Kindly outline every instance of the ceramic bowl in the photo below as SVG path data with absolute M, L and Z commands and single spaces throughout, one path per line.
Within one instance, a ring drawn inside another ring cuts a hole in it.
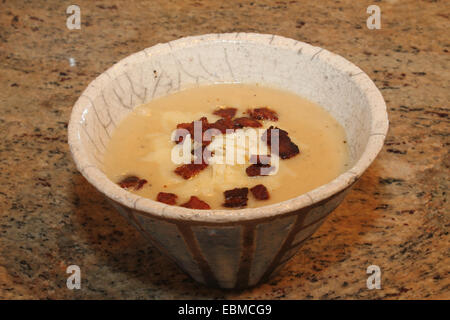
M 322 48 L 279 36 L 248 33 L 229 33 L 189 37 L 154 46 L 131 55 L 117 63 L 91 82 L 74 105 L 69 125 L 69 143 L 76 166 L 88 182 L 108 198 L 114 207 L 152 243 L 197 281 L 210 286 L 225 288 L 242 288 L 255 285 L 266 280 L 283 266 L 318 228 L 343 199 L 346 194 L 375 158 L 383 146 L 388 127 L 388 120 L 384 99 L 374 84 L 362 70 L 343 58 Z M 163 204 L 128 192 L 109 180 L 102 170 L 102 160 L 105 148 L 117 124 L 138 105 L 192 86 L 210 85 L 216 83 L 253 83 L 281 88 L 298 94 L 324 107 L 346 130 L 351 160 L 351 168 L 327 184 L 292 199 L 264 207 L 233 210 L 195 210 Z

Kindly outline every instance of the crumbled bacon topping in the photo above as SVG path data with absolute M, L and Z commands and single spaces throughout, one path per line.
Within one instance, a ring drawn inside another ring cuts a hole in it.
M 269 173 L 276 169 L 270 165 L 270 155 L 251 155 L 249 161 L 253 164 L 246 168 L 246 172 L 248 176 L 252 177 L 257 176 L 265 176 L 271 174 Z M 261 168 L 265 168 L 264 172 Z
M 225 202 L 223 206 L 232 208 L 237 207 L 243 207 L 247 205 L 248 197 L 247 198 L 248 193 L 248 189 L 249 188 L 246 187 L 242 188 L 237 188 L 230 190 L 225 191 L 224 194 L 225 198 Z
M 267 188 L 262 184 L 258 184 L 250 189 L 250 190 L 255 198 L 259 200 L 265 200 L 269 199 L 269 194 Z
M 247 111 L 251 118 L 259 120 L 265 120 L 278 121 L 278 114 L 274 111 L 270 109 L 267 107 L 260 107 L 262 108 L 258 108 L 252 109 Z
M 177 130 L 185 129 L 186 131 L 176 137 L 176 143 L 182 143 L 188 132 L 190 136 L 202 145 L 191 151 L 198 158 L 202 153 L 202 164 L 193 163 L 180 165 L 175 169 L 175 173 L 185 179 L 189 179 L 193 177 L 203 170 L 208 166 L 208 159 L 204 159 L 204 151 L 211 141 L 211 137 L 218 133 L 225 134 L 231 130 L 240 129 L 246 127 L 259 128 L 263 126 L 260 120 L 278 121 L 278 114 L 273 110 L 267 107 L 254 108 L 247 111 L 248 116 L 240 117 L 235 118 L 237 112 L 237 108 L 227 107 L 220 107 L 212 113 L 221 118 L 211 124 L 206 117 L 200 118 L 201 126 L 201 136 L 195 136 L 195 130 L 196 126 L 195 121 L 188 123 L 181 123 L 177 125 Z M 279 143 L 279 157 L 282 159 L 287 159 L 296 155 L 300 152 L 298 147 L 290 138 L 287 132 L 274 126 L 272 126 L 265 131 L 261 139 L 266 142 L 273 153 L 274 146 L 272 146 L 272 134 L 277 134 L 271 130 L 277 130 Z M 270 163 L 270 155 L 252 155 L 250 158 L 251 165 L 246 168 L 247 175 L 251 177 L 265 175 L 269 175 L 275 168 Z M 223 206 L 231 208 L 235 208 L 247 206 L 249 188 L 245 187 L 243 188 L 235 188 L 224 192 L 225 200 Z M 270 198 L 269 193 L 266 187 L 262 184 L 258 184 L 250 189 L 254 197 L 259 200 L 265 200 Z M 195 209 L 210 209 L 209 204 L 192 195 L 189 201 L 180 206 Z M 170 193 L 159 192 L 156 200 L 172 205 L 176 203 L 177 195 Z M 215 129 L 217 133 L 214 133 L 211 129 Z
M 278 130 L 279 142 L 279 155 L 281 159 L 288 159 L 296 155 L 300 152 L 298 146 L 292 142 L 287 132 L 283 130 L 276 127 L 270 126 L 265 132 L 262 137 L 262 140 L 266 142 L 268 146 L 272 147 L 271 146 L 271 141 L 272 129 Z
M 175 205 L 176 203 L 176 199 L 178 198 L 176 194 L 171 193 L 159 192 L 157 196 L 157 201 L 170 205 Z
M 193 163 L 189 163 L 191 164 L 184 164 L 180 166 L 177 167 L 174 172 L 178 175 L 182 177 L 184 179 L 189 179 L 196 175 L 207 167 L 209 165 L 206 163 L 197 164 Z
M 270 155 L 256 155 L 254 154 L 250 156 L 249 161 L 250 163 L 257 164 L 269 164 L 270 162 Z
M 195 137 L 195 121 L 194 121 L 190 123 L 181 123 L 177 125 L 177 128 L 175 141 L 177 144 L 183 142 L 185 137 L 189 133 L 192 139 L 199 138 L 202 139 L 202 143 L 204 143 L 209 144 L 210 142 L 203 139 L 203 134 L 206 130 L 210 128 L 210 125 L 207 118 L 203 117 L 198 120 L 196 120 L 201 122 L 201 133 L 202 133 L 201 137 Z
M 255 128 L 262 127 L 262 124 L 258 121 L 254 119 L 246 117 L 239 117 L 241 118 L 236 118 L 233 120 L 234 124 L 234 128 L 238 129 L 239 128 L 247 127 L 251 127 Z
M 195 196 L 191 196 L 188 202 L 185 203 L 180 205 L 182 207 L 193 209 L 206 210 L 210 209 L 210 206 L 205 202 L 201 200 L 197 197 Z
M 246 168 L 246 174 L 251 177 L 258 176 L 266 176 L 270 174 L 274 169 L 275 171 L 275 167 L 273 167 L 269 164 L 253 164 Z M 264 171 L 262 171 L 262 168 L 268 168 Z
M 188 133 L 191 135 L 191 139 L 197 139 L 197 141 L 202 143 L 203 146 L 209 145 L 211 141 L 211 137 L 206 135 L 205 132 L 209 129 L 217 129 L 223 134 L 225 134 L 227 130 L 232 130 L 247 127 L 251 127 L 255 128 L 262 127 L 262 124 L 254 118 L 246 117 L 232 118 L 236 115 L 237 108 L 228 108 L 217 109 L 213 113 L 222 117 L 213 123 L 209 123 L 207 118 L 203 117 L 196 121 L 201 121 L 201 127 L 202 133 L 201 137 L 195 137 L 195 121 L 188 123 L 182 123 L 178 124 L 175 139 L 175 143 L 182 143 Z
M 229 118 L 222 118 L 211 124 L 210 123 L 210 128 L 214 128 L 219 130 L 222 134 L 225 134 L 227 129 L 234 129 L 235 126 L 233 121 Z
M 177 127 L 175 141 L 177 144 L 183 142 L 188 133 L 193 137 L 194 130 L 193 123 L 181 123 L 177 125 Z M 187 130 L 187 132 L 185 131 L 183 130 Z
M 148 180 L 142 179 L 138 178 L 140 177 L 134 176 L 127 176 L 119 182 L 118 183 L 120 187 L 127 189 L 133 188 L 134 190 L 138 190 L 142 188 L 145 183 L 146 185 L 147 181 Z
M 210 123 L 209 123 L 207 118 L 205 117 L 203 117 L 198 120 L 199 121 L 201 122 L 201 133 L 200 137 L 195 136 L 195 129 L 194 132 L 191 136 L 191 138 L 200 143 L 202 143 L 202 145 L 207 145 L 212 141 L 207 141 L 207 139 L 204 139 L 204 132 L 210 128 Z M 195 128 L 194 126 L 193 124 L 193 128 Z
M 219 116 L 223 118 L 230 118 L 230 119 L 234 117 L 237 111 L 237 109 L 232 107 L 221 107 L 214 111 L 213 114 Z

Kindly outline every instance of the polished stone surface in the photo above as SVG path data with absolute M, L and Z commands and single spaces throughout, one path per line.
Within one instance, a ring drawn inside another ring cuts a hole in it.
M 267 299 L 450 298 L 449 266 L 450 262 L 448 198 L 449 142 L 449 113 L 450 87 L 448 27 L 449 17 L 444 10 L 444 1 L 378 1 L 382 14 L 382 30 L 369 30 L 366 26 L 366 4 L 353 1 L 228 1 L 207 1 L 187 1 L 77 2 L 81 8 L 82 30 L 67 30 L 66 25 L 66 4 L 57 1 L 7 2 L 1 4 L 0 17 L 0 184 L 0 298 L 81 299 L 105 298 L 122 299 L 220 298 Z M 339 54 L 361 67 L 375 82 L 386 99 L 390 118 L 390 128 L 384 149 L 342 204 L 305 245 L 299 254 L 269 283 L 244 291 L 222 291 L 209 289 L 195 283 L 145 241 L 76 171 L 67 144 L 67 123 L 72 105 L 89 82 L 115 62 L 144 48 L 184 36 L 215 32 L 238 32 L 272 33 L 304 41 Z M 82 289 L 71 291 L 66 288 L 66 266 L 78 264 L 82 272 Z M 382 273 L 382 290 L 368 290 L 366 268 L 371 264 L 379 265 Z M 70 57 L 75 60 L 75 67 L 69 64 Z

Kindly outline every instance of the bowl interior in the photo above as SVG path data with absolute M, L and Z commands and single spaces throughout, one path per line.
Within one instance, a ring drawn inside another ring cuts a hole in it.
M 290 39 L 271 35 L 247 34 L 213 34 L 202 36 L 185 38 L 149 48 L 125 58 L 103 73 L 89 85 L 75 104 L 69 126 L 69 141 L 76 164 L 85 177 L 101 191 L 113 199 L 135 208 L 139 197 L 122 190 L 106 178 L 102 171 L 102 161 L 106 146 L 116 126 L 134 107 L 152 100 L 190 87 L 220 83 L 256 83 L 290 91 L 317 103 L 327 110 L 346 130 L 351 162 L 351 169 L 331 183 L 308 194 L 308 199 L 300 197 L 297 202 L 288 204 L 286 208 L 318 200 L 345 187 L 365 170 L 382 147 L 388 124 L 385 103 L 379 91 L 363 71 L 343 58 L 323 49 Z M 138 206 L 148 211 L 161 213 L 166 205 L 143 198 Z M 177 208 L 178 212 L 189 209 Z

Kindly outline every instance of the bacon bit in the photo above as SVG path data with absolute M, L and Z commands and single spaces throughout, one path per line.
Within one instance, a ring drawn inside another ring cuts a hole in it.
M 212 137 L 213 137 L 221 133 L 222 133 L 222 131 L 214 127 L 214 124 L 209 124 L 209 127 L 207 132 L 206 130 L 203 134 L 203 136 L 202 147 L 204 148 L 209 145 L 212 141 Z M 216 132 L 219 131 L 219 133 Z
M 201 171 L 205 169 L 208 165 L 209 164 L 203 163 L 199 164 L 191 163 L 189 164 L 184 164 L 176 168 L 174 172 L 178 175 L 187 180 L 198 174 Z
M 205 117 L 203 117 L 196 121 L 201 121 L 201 135 L 200 137 L 196 137 L 194 131 L 194 122 L 192 122 L 192 124 L 193 132 L 191 136 L 194 140 L 202 143 L 203 144 L 208 144 L 211 142 L 209 141 L 204 141 L 203 136 L 204 132 L 210 128 L 210 123 L 209 123 L 207 118 Z
M 271 146 L 271 135 L 272 129 L 277 129 L 279 133 L 279 155 L 281 159 L 288 159 L 300 153 L 298 146 L 294 143 L 293 143 L 289 137 L 287 132 L 283 130 L 276 127 L 270 126 L 263 135 L 261 139 L 266 142 L 268 146 Z
M 145 185 L 147 182 L 148 181 L 144 179 L 140 179 L 138 184 L 135 188 L 135 190 L 138 190 L 142 188 L 144 184 Z
M 258 184 L 250 189 L 250 190 L 255 198 L 259 200 L 265 200 L 269 199 L 269 194 L 267 188 L 262 184 Z
M 248 110 L 247 112 L 250 116 L 251 118 L 259 120 L 265 120 L 278 121 L 278 114 L 274 111 L 270 109 L 267 107 L 264 107 L 260 108 L 256 108 L 252 110 Z
M 270 161 L 270 155 L 251 155 L 249 161 L 250 163 L 255 164 L 268 164 Z
M 136 191 L 142 188 L 145 183 L 146 185 L 147 181 L 148 180 L 138 178 L 137 176 L 127 176 L 118 183 L 120 187 L 121 187 L 125 189 L 134 188 Z
M 176 134 L 178 137 L 178 139 L 174 141 L 177 143 L 177 144 L 183 142 L 185 137 L 188 134 L 178 129 L 182 129 L 187 130 L 190 134 L 192 139 L 196 138 L 194 134 L 194 130 L 195 126 L 194 125 L 195 121 L 194 121 L 190 123 L 181 123 L 177 125 L 177 129 L 177 130 Z M 203 117 L 196 121 L 201 121 L 202 136 L 201 138 L 203 141 L 203 134 L 206 130 L 210 128 L 210 125 L 207 118 Z M 204 141 L 208 143 L 209 145 L 210 141 Z
M 225 134 L 227 129 L 234 129 L 235 127 L 234 122 L 229 118 L 222 118 L 211 124 L 210 127 L 213 128 L 217 129 L 224 134 Z
M 264 176 L 269 175 L 269 173 L 276 169 L 269 164 L 270 160 L 270 155 L 251 155 L 249 161 L 253 164 L 246 168 L 246 172 L 248 176 L 252 177 L 257 176 Z M 261 172 L 261 168 L 269 168 L 271 169 L 265 170 L 267 174 L 262 174 Z
M 247 205 L 248 197 L 247 198 L 248 193 L 248 189 L 249 188 L 246 187 L 242 188 L 237 188 L 230 190 L 225 191 L 224 194 L 225 198 L 225 202 L 222 206 L 229 207 L 243 207 Z
M 185 129 L 188 130 L 188 131 L 193 133 L 193 123 L 181 123 L 177 125 L 177 128 Z
M 228 108 L 226 109 L 220 109 L 215 111 L 215 113 L 221 111 L 226 111 L 227 116 L 224 116 L 220 119 L 213 123 L 209 123 L 207 118 L 203 117 L 197 120 L 202 122 L 202 133 L 201 142 L 203 146 L 209 145 L 211 143 L 210 138 L 206 136 L 205 132 L 209 129 L 215 129 L 219 130 L 222 134 L 226 134 L 226 130 L 232 130 L 241 128 L 246 127 L 262 127 L 262 124 L 258 121 L 254 119 L 248 117 L 244 117 L 236 118 L 232 120 L 231 112 L 226 110 L 232 109 L 235 114 L 236 108 Z M 176 133 L 177 137 L 175 141 L 178 144 L 183 142 L 187 134 L 190 133 L 192 139 L 197 138 L 198 143 L 198 137 L 195 137 L 194 132 L 194 121 L 190 123 L 181 123 L 177 125 L 177 131 Z M 180 131 L 183 129 L 188 131 L 186 132 Z
M 203 165 L 204 164 L 209 164 L 209 159 L 212 155 L 215 152 L 209 152 L 206 154 L 205 155 L 205 150 L 207 146 L 208 145 L 204 144 L 202 146 L 195 148 L 192 149 L 191 154 L 198 157 L 201 157 Z
M 241 118 L 236 118 L 233 120 L 235 129 L 236 128 L 251 127 L 257 128 L 258 127 L 262 127 L 262 124 L 258 121 L 254 119 L 246 117 L 239 117 Z
M 183 129 L 186 130 L 191 134 L 191 138 L 193 138 L 194 130 L 194 128 L 193 123 L 180 123 L 182 124 L 178 124 L 177 127 L 176 135 L 178 138 L 174 141 L 178 144 L 184 141 L 185 136 L 186 138 L 187 133 L 182 130 L 179 129 Z
M 157 196 L 157 201 L 170 205 L 175 205 L 176 203 L 176 199 L 178 198 L 176 194 L 171 193 L 159 192 Z
M 237 109 L 236 108 L 228 107 L 221 107 L 213 112 L 213 114 L 219 116 L 223 118 L 228 118 L 230 119 L 234 117 L 237 111 Z
M 201 200 L 197 197 L 195 196 L 191 196 L 188 202 L 185 203 L 180 205 L 182 207 L 193 209 L 206 210 L 210 209 L 210 206 L 205 202 Z
M 252 177 L 257 176 L 266 176 L 276 168 L 274 167 L 273 167 L 269 164 L 253 164 L 246 168 L 246 172 L 248 176 Z M 262 174 L 261 169 L 262 168 L 269 168 L 265 174 Z
M 201 121 L 202 127 L 202 132 L 206 131 L 208 129 L 209 125 L 209 123 L 207 117 L 202 117 L 198 120 L 196 121 Z

